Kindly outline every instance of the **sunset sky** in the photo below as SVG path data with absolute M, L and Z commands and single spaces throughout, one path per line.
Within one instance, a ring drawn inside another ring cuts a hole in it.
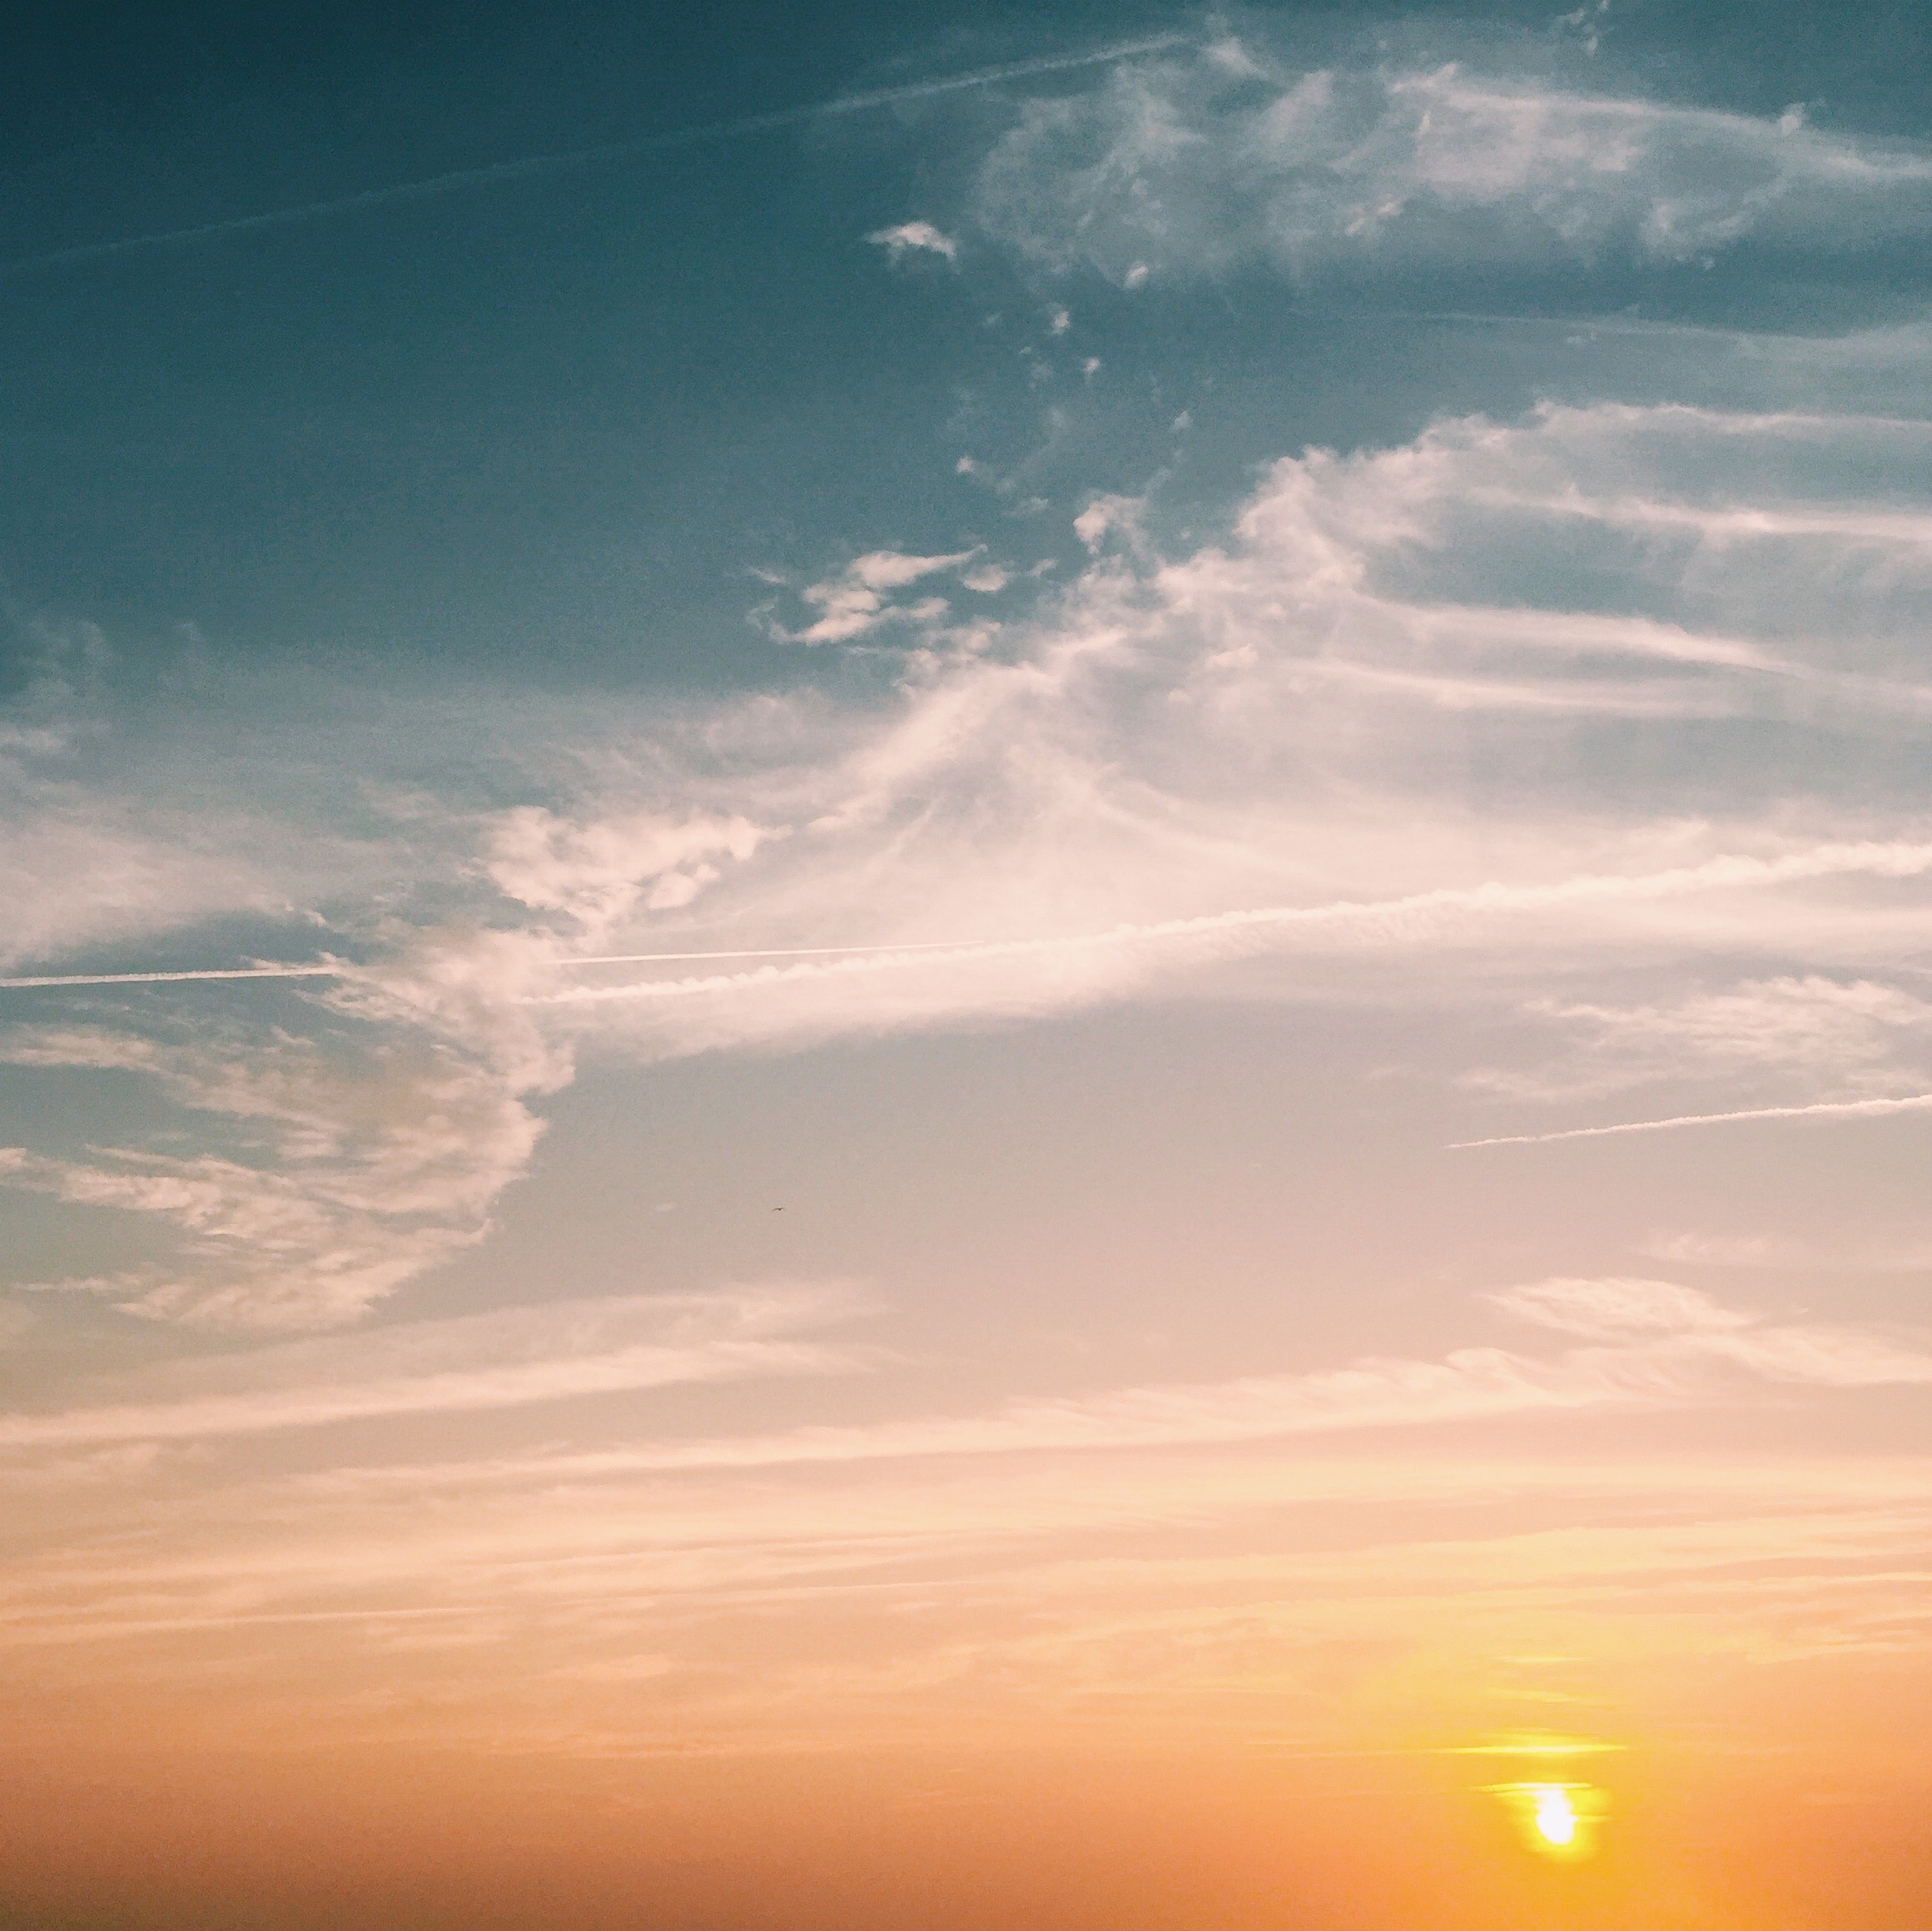
M 1932 1866 L 1932 15 L 1888 0 L 1185 9 L 1126 0 L 688 7 L 415 0 L 402 7 L 51 7 L 0 72 L 0 1928 L 28 1931 L 1918 1931 Z

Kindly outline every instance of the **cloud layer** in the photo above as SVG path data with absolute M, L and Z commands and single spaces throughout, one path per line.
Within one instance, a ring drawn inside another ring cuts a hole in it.
M 1729 1081 L 1781 1062 L 1795 1081 L 1762 1104 L 1831 1103 L 1922 1090 L 1920 1003 L 1895 972 L 1929 936 L 1921 880 L 1932 850 L 1908 747 L 1932 704 L 1917 658 L 1932 599 L 1928 428 L 1914 419 L 1603 403 L 1443 421 L 1397 448 L 1291 456 L 1274 464 L 1219 539 L 1164 554 L 1134 503 L 1107 499 L 1081 520 L 1092 558 L 1077 579 L 996 617 L 894 598 L 938 573 L 974 575 L 978 553 L 869 552 L 809 590 L 806 639 L 847 647 L 899 638 L 890 682 L 862 702 L 804 693 L 731 701 L 657 724 L 608 720 L 579 745 L 551 802 L 480 811 L 410 806 L 410 905 L 365 923 L 334 986 L 278 993 L 274 1017 L 25 1024 L 0 1043 L 15 1065 L 135 1077 L 196 1114 L 207 1145 L 8 1153 L 11 1184 L 174 1230 L 174 1249 L 89 1286 L 149 1313 L 262 1324 L 340 1321 L 474 1245 L 539 1138 L 539 1104 L 587 1053 L 653 1059 L 1215 990 L 1370 1003 L 1444 997 L 1430 960 L 1483 960 L 1487 1000 L 1517 999 L 1542 1055 L 1470 1075 L 1492 1100 L 1552 1100 L 1690 1070 Z M 1596 987 L 1607 969 L 1701 963 L 1702 990 L 1632 1005 Z M 864 946 L 843 955 L 683 968 L 571 963 L 635 953 Z
M 1305 68 L 1256 39 L 1222 38 L 1196 52 L 1120 67 L 1100 89 L 1032 102 L 986 158 L 976 185 L 975 214 L 986 234 L 1050 270 L 1094 270 L 1124 287 L 1264 264 L 1302 280 L 1332 273 L 1701 261 L 1745 241 L 1839 251 L 1921 236 L 1932 219 L 1932 156 L 1919 146 L 1838 137 L 1807 127 L 1801 109 L 1771 120 L 1588 91 L 1470 62 L 1407 67 L 1374 59 Z

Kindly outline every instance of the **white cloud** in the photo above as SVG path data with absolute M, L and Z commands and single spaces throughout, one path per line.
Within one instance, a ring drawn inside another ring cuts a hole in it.
M 567 823 L 541 807 L 524 807 L 503 813 L 494 826 L 488 868 L 490 877 L 509 896 L 533 908 L 564 912 L 587 934 L 602 933 L 638 909 L 658 911 L 682 908 L 721 876 L 716 859 L 747 860 L 771 832 L 741 817 L 697 817 L 679 820 L 654 813 L 586 824 Z
M 892 604 L 886 594 L 940 573 L 955 571 L 971 563 L 980 552 L 971 550 L 948 555 L 915 556 L 892 551 L 872 552 L 857 558 L 838 577 L 810 585 L 802 593 L 803 599 L 821 612 L 815 622 L 800 630 L 777 633 L 788 641 L 811 643 L 847 643 L 888 623 L 933 623 L 947 613 L 945 601 L 930 598 L 912 604 Z
M 1050 937 L 953 943 L 918 941 L 900 948 L 852 948 L 845 956 L 721 970 L 602 985 L 574 985 L 527 996 L 529 1004 L 565 1009 L 679 1001 L 897 975 L 930 975 L 958 966 L 1069 961 L 1075 974 L 1060 990 L 1070 1000 L 1107 996 L 1110 975 L 1131 981 L 1145 974 L 1279 951 L 1367 953 L 1481 943 L 1483 926 L 1556 910 L 1641 905 L 1783 884 L 1790 881 L 1868 875 L 1892 878 L 1920 876 L 1932 866 L 1932 845 L 1816 847 L 1769 861 L 1734 856 L 1652 874 L 1587 874 L 1542 886 L 1509 886 L 1498 881 L 1417 894 L 1403 899 L 1262 907 Z M 1879 1111 L 1925 1104 L 1915 1099 L 1860 1103 Z
M 1697 1290 L 1661 1280 L 1618 1277 L 1596 1278 L 1558 1278 L 1491 1293 L 1491 1302 L 1515 1318 L 1590 1338 L 1620 1340 L 1655 1333 L 1725 1333 L 1750 1325 L 1753 1317 L 1729 1309 Z
M 1443 421 L 1393 449 L 1289 457 L 1267 471 L 1221 539 L 1164 555 L 1139 499 L 1097 499 L 1077 525 L 1093 556 L 1072 584 L 970 638 L 921 592 L 936 578 L 992 583 L 984 552 L 867 552 L 807 591 L 814 641 L 852 640 L 887 623 L 920 627 L 896 684 L 857 704 L 813 692 L 574 716 L 540 806 L 466 812 L 419 799 L 387 855 L 392 909 L 366 919 L 340 981 L 317 997 L 281 988 L 276 1006 L 181 1006 L 181 1034 L 146 1015 L 20 1035 L 13 1050 L 42 1065 L 131 1070 L 195 1112 L 196 1139 L 94 1154 L 22 1151 L 9 1178 L 82 1208 L 138 1213 L 177 1242 L 141 1278 L 99 1289 L 157 1312 L 253 1322 L 340 1320 L 473 1245 L 537 1142 L 539 1103 L 589 1051 L 649 1058 L 997 1016 L 1014 1020 L 1183 989 L 1306 999 L 1483 1001 L 1599 1040 L 1582 1055 L 1592 1078 L 1672 1062 L 1728 1079 L 1769 1052 L 1890 1092 L 1902 1059 L 1868 1043 L 1920 1037 L 1904 968 L 1932 939 L 1932 915 L 1910 889 L 1932 844 L 1919 790 L 1883 774 L 1930 707 L 1917 668 L 1932 605 L 1931 430 L 1900 418 L 1602 405 Z M 683 970 L 641 985 L 617 968 L 564 975 L 573 956 L 867 945 L 880 952 Z M 1597 983 L 1616 965 L 1750 961 L 1731 990 L 1632 1001 Z M 1774 766 L 1752 748 L 1712 781 L 1712 745 L 1760 746 L 1770 732 L 1784 747 Z M 1518 1033 L 1498 1077 L 1540 1078 Z M 1453 953 L 1481 968 L 1451 976 L 1418 961 Z M 1618 777 L 1641 746 L 1641 791 Z
M 1090 92 L 1034 100 L 984 159 L 973 213 L 993 238 L 1054 269 L 1088 266 L 1130 288 L 1154 266 L 1166 276 L 1213 273 L 1256 259 L 1302 276 L 1343 267 L 1695 260 L 1751 238 L 1841 246 L 1924 234 L 1932 223 L 1932 154 L 1917 146 L 1832 135 L 1795 122 L 1577 91 L 1458 64 L 1408 69 L 1375 63 L 1300 70 L 1248 44 L 1239 68 L 1211 49 L 1120 66 Z
M 284 1037 L 226 1039 L 163 1048 L 97 1033 L 30 1035 L 14 1043 L 12 1056 L 37 1065 L 123 1065 L 158 1075 L 178 1100 L 204 1115 L 221 1116 L 243 1135 L 236 1154 L 97 1149 L 92 1159 L 53 1159 L 19 1148 L 0 1148 L 0 1179 L 75 1206 L 143 1215 L 178 1232 L 176 1249 L 135 1273 L 93 1284 L 132 1311 L 245 1327 L 325 1326 L 354 1318 L 398 1287 L 462 1253 L 484 1237 L 496 1195 L 523 1171 L 544 1126 L 519 1099 L 519 1082 L 451 1048 L 383 1045 L 347 1054 Z
M 1517 961 L 1594 970 L 1623 947 L 1675 957 L 1760 946 L 1809 962 L 1668 1021 L 1660 1061 L 1697 1032 L 1728 1065 L 1769 1025 L 1820 1060 L 1907 998 L 1875 991 L 1814 996 L 1808 985 L 1881 986 L 1870 966 L 1901 961 L 1925 919 L 1884 882 L 1918 870 L 1925 830 L 1915 802 L 1833 804 L 1843 733 L 1885 737 L 1928 703 L 1915 675 L 1920 524 L 1909 477 L 1932 446 L 1914 423 L 1607 405 L 1542 409 L 1521 422 L 1448 421 L 1400 448 L 1342 458 L 1316 451 L 1275 464 L 1235 522 L 1231 540 L 1167 560 L 1152 548 L 1135 499 L 1100 499 L 1078 523 L 1095 561 L 992 657 L 921 660 L 894 707 L 852 732 L 817 712 L 795 762 L 748 769 L 734 802 L 747 818 L 799 827 L 727 886 L 715 909 L 771 944 L 936 942 L 932 954 L 678 974 L 662 985 L 558 987 L 562 1001 L 649 1049 L 926 1021 L 969 1010 L 1022 1013 L 1124 995 L 1235 957 L 1508 946 Z M 1714 812 L 1697 734 L 1730 721 L 1790 732 L 1796 747 L 1771 788 L 1813 782 L 1813 804 L 1769 815 L 1749 768 Z M 1607 719 L 1645 733 L 1647 790 L 1627 809 L 1606 805 L 1590 732 Z M 1804 891 L 1805 879 L 1865 874 L 1871 890 L 1825 901 Z M 1871 843 L 1797 838 L 1798 824 L 1885 828 Z M 1617 1010 L 1607 1000 L 1545 996 L 1542 1013 Z M 826 587 L 881 598 L 867 566 Z M 1472 809 L 1463 773 L 1482 770 L 1488 802 Z M 1848 494 L 1877 484 L 1892 497 L 1884 512 Z M 906 576 L 936 562 L 887 557 Z
M 43 792 L 36 809 L 12 817 L 0 855 L 0 902 L 7 908 L 0 936 L 0 965 L 38 962 L 92 944 L 119 944 L 175 929 L 202 916 L 245 907 L 276 915 L 286 911 L 288 900 L 277 879 L 248 858 L 241 827 L 179 823 L 171 827 L 147 812 L 103 813 L 95 803 Z
M 1596 1095 L 1669 1079 L 1820 1080 L 1850 1097 L 1882 1098 L 1925 1087 L 1932 1074 L 1932 1004 L 1907 988 L 1865 979 L 1845 981 L 1814 974 L 1743 981 L 1723 990 L 1629 1005 L 1544 1000 L 1532 1003 L 1528 1012 L 1572 1035 L 1568 1050 L 1540 1065 L 1483 1070 L 1464 1075 L 1464 1084 L 1512 1098 L 1553 1100 Z
M 950 263 L 956 262 L 959 249 L 958 241 L 925 220 L 913 220 L 872 232 L 865 237 L 869 243 L 886 248 L 889 261 L 896 266 L 908 252 L 935 254 Z

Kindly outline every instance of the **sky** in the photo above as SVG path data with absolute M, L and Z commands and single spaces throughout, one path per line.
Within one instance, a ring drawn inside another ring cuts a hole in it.
M 1932 142 L 1925 12 L 1889 3 L 1400 7 L 437 5 L 44 8 L 0 73 L 0 1471 L 9 1557 L 0 1576 L 0 1926 L 933 1931 L 1909 1931 L 1932 1867 L 1932 1479 L 1925 1154 L 1932 1146 Z

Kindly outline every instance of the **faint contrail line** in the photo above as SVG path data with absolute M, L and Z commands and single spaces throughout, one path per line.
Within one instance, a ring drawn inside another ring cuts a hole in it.
M 652 980 L 537 995 L 525 1003 L 581 1003 L 630 997 L 683 996 L 886 967 L 911 955 L 941 954 L 960 959 L 1006 957 L 1285 930 L 1357 926 L 1397 936 L 1413 933 L 1442 915 L 1487 915 L 1595 904 L 1667 900 L 1709 889 L 1741 888 L 1860 873 L 1899 878 L 1920 876 L 1932 867 L 1932 844 L 1871 842 L 1825 846 L 1773 859 L 1729 856 L 1646 875 L 1585 873 L 1547 885 L 1513 886 L 1492 881 L 1474 886 L 1443 887 L 1387 900 L 1342 900 L 1319 905 L 1252 907 L 1066 936 L 560 957 L 536 962 L 559 970 L 598 965 L 737 960 L 823 960 L 827 962 L 688 978 Z M 0 989 L 266 978 L 342 976 L 355 968 L 340 963 L 258 966 L 241 968 L 0 978 Z M 1642 1129 L 1637 1126 L 1572 1129 L 1582 1134 Z M 1901 1106 L 1909 1102 L 1857 1102 L 1847 1106 Z
M 1059 937 L 1011 939 L 921 947 L 941 962 L 1047 955 L 1100 947 L 1216 939 L 1234 941 L 1266 931 L 1356 927 L 1400 937 L 1446 914 L 1487 915 L 1623 901 L 1657 901 L 1711 889 L 1758 886 L 1862 871 L 1891 876 L 1918 876 L 1932 867 L 1932 845 L 1873 842 L 1821 847 L 1773 860 L 1723 856 L 1699 865 L 1643 875 L 1586 874 L 1545 886 L 1516 886 L 1492 881 L 1473 887 L 1440 888 L 1384 901 L 1340 901 L 1317 906 L 1249 908 Z M 882 946 L 835 960 L 696 977 L 642 980 L 612 986 L 582 986 L 529 999 L 534 1004 L 592 1004 L 625 999 L 678 998 L 863 973 L 892 967 L 913 948 Z
M 352 968 L 339 964 L 308 964 L 101 974 L 0 977 L 0 990 L 254 979 L 342 976 Z M 966 947 L 987 942 L 947 941 L 792 948 L 688 951 L 571 957 L 545 961 L 554 969 L 625 963 L 649 963 L 752 958 L 785 958 L 825 955 L 889 954 Z
M 15 989 L 271 978 L 339 976 L 345 968 L 332 965 L 254 966 L 244 968 L 137 972 L 117 974 L 23 976 L 0 978 L 0 989 Z
M 1905 1097 L 1753 1109 L 1586 1127 L 1538 1134 L 1496 1136 L 1449 1144 L 1446 1150 L 1461 1150 L 1502 1145 L 1543 1144 L 1554 1141 L 1660 1131 L 1709 1124 L 1808 1117 L 1866 1117 L 1932 1109 L 1932 1093 Z
M 482 186 L 530 178 L 606 161 L 734 137 L 1036 76 L 1107 64 L 1192 42 L 1185 34 L 1170 33 L 1085 53 L 1046 56 L 946 77 L 837 97 L 832 100 L 554 153 L 454 171 L 425 179 L 256 214 L 132 236 L 74 246 L 0 264 L 0 276 L 104 259 L 125 252 L 228 236 Z
M 1041 941 L 966 940 L 800 947 L 581 956 L 552 962 L 560 967 L 625 963 L 663 962 L 747 958 L 784 958 L 837 955 L 876 954 L 966 950 L 989 944 L 1037 943 Z

